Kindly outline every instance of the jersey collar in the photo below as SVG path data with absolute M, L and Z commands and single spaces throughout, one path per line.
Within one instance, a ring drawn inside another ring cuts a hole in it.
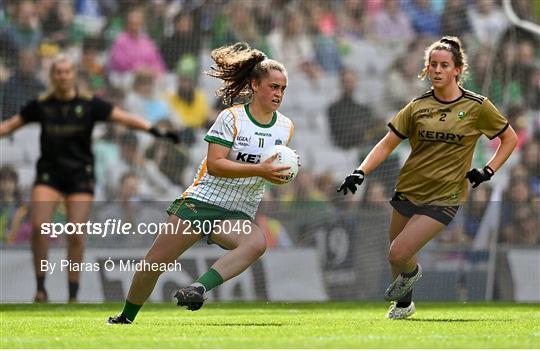
M 255 119 L 252 115 L 249 110 L 249 104 L 245 104 L 244 107 L 245 111 L 249 118 L 253 123 L 259 127 L 264 128 L 268 128 L 272 127 L 275 123 L 277 119 L 277 114 L 274 110 L 271 121 L 267 124 L 262 124 Z
M 462 98 L 464 96 L 465 92 L 460 86 L 459 88 L 461 92 L 461 95 L 457 98 L 456 99 L 451 101 L 447 101 L 439 100 L 436 96 L 433 89 L 431 89 L 431 92 L 434 99 L 440 103 L 445 104 L 451 104 L 456 102 Z

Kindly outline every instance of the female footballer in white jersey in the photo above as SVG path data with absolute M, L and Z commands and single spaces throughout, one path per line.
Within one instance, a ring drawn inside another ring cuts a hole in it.
M 411 153 L 400 172 L 395 194 L 390 202 L 393 207 L 389 236 L 390 244 L 388 257 L 394 280 L 385 292 L 385 299 L 393 302 L 386 316 L 391 319 L 402 319 L 410 316 L 416 311 L 412 299 L 412 285 L 422 277 L 422 270 L 416 260 L 416 253 L 450 222 L 467 196 L 467 179 L 473 184 L 473 188 L 490 179 L 512 153 L 517 141 L 517 135 L 507 121 L 487 98 L 461 88 L 461 79 L 467 67 L 466 56 L 457 37 L 444 37 L 428 47 L 425 52 L 425 65 L 420 77 L 429 77 L 433 89 L 413 100 L 398 113 L 389 123 L 390 131 L 371 151 L 357 169 L 345 179 L 338 191 L 355 193 L 364 178 L 386 159 L 404 138 L 408 138 L 411 146 Z M 491 139 L 500 138 L 501 144 L 484 168 L 469 170 L 476 142 L 482 134 Z
M 208 75 L 221 79 L 224 85 L 217 92 L 229 106 L 235 98 L 251 99 L 249 104 L 236 105 L 221 112 L 205 137 L 208 144 L 207 156 L 202 160 L 193 183 L 168 209 L 169 221 L 179 231 L 160 233 L 144 259 L 145 263 L 170 264 L 205 235 L 209 243 L 215 243 L 229 251 L 214 263 L 211 268 L 191 285 L 177 291 L 175 295 L 179 306 L 186 306 L 190 310 L 197 310 L 203 305 L 204 293 L 241 273 L 265 252 L 266 242 L 263 232 L 252 222 L 263 195 L 265 180 L 276 183 L 282 183 L 279 172 L 290 167 L 276 167 L 271 164 L 276 155 L 261 163 L 260 158 L 265 149 L 277 144 L 288 145 L 293 133 L 293 123 L 277 111 L 283 99 L 287 83 L 287 71 L 281 63 L 266 58 L 262 52 L 251 48 L 245 43 L 237 43 L 233 45 L 212 50 L 211 56 L 215 63 Z M 123 310 L 118 316 L 109 318 L 108 324 L 129 324 L 133 322 L 138 312 L 153 290 L 161 271 L 148 270 L 135 273 Z

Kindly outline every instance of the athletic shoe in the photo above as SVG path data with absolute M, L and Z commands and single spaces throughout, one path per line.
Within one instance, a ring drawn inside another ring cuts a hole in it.
M 386 291 L 384 295 L 385 300 L 390 301 L 396 301 L 401 299 L 406 296 L 408 292 L 412 289 L 412 287 L 422 276 L 422 269 L 420 265 L 418 265 L 418 270 L 417 274 L 412 277 L 407 278 L 400 274 L 389 286 Z
M 200 286 L 189 286 L 176 291 L 174 296 L 177 300 L 177 306 L 187 306 L 187 309 L 190 310 L 195 311 L 201 308 L 205 299 L 204 296 L 204 287 Z
M 397 302 L 393 302 L 388 311 L 386 315 L 387 319 L 405 319 L 411 316 L 416 312 L 414 302 L 411 301 L 410 305 L 407 307 L 397 307 Z
M 125 315 L 121 314 L 118 315 L 114 317 L 109 317 L 107 324 L 111 324 L 109 325 L 116 324 L 132 324 L 132 321 L 128 319 Z

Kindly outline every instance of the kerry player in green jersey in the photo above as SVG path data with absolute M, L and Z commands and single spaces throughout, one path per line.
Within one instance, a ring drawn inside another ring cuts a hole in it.
M 385 292 L 385 299 L 392 302 L 387 318 L 402 319 L 410 316 L 416 311 L 412 299 L 412 285 L 422 277 L 422 270 L 416 259 L 417 252 L 441 231 L 454 217 L 459 207 L 467 197 L 467 178 L 474 188 L 484 181 L 490 180 L 511 154 L 517 142 L 516 134 L 507 121 L 487 98 L 461 88 L 461 80 L 467 68 L 466 56 L 458 38 L 445 36 L 428 47 L 425 52 L 425 66 L 419 77 L 431 80 L 432 89 L 409 103 L 388 124 L 390 131 L 371 151 L 357 169 L 345 179 L 338 191 L 354 193 L 367 175 L 384 161 L 403 139 L 409 138 L 411 152 L 400 172 L 394 196 L 390 202 L 393 207 L 389 233 L 390 245 L 388 257 L 394 279 Z M 491 139 L 500 138 L 501 144 L 483 169 L 470 169 L 475 145 L 481 134 Z
M 205 293 L 241 273 L 263 254 L 266 248 L 266 242 L 263 232 L 252 222 L 264 192 L 265 180 L 282 184 L 279 172 L 290 167 L 276 167 L 271 164 L 276 155 L 261 163 L 260 158 L 266 148 L 279 144 L 287 145 L 292 138 L 293 126 L 291 121 L 277 111 L 283 99 L 287 81 L 287 72 L 281 63 L 266 58 L 262 52 L 251 48 L 245 43 L 238 43 L 233 45 L 212 50 L 211 56 L 215 63 L 209 75 L 223 80 L 223 86 L 218 92 L 229 106 L 236 97 L 249 98 L 250 104 L 235 105 L 222 111 L 204 138 L 208 143 L 207 156 L 202 160 L 192 185 L 168 208 L 169 220 L 178 231 L 160 233 L 144 259 L 146 263 L 166 264 L 173 262 L 184 252 L 204 236 L 209 243 L 215 243 L 230 251 L 214 263 L 211 268 L 191 285 L 177 291 L 175 297 L 179 306 L 185 306 L 190 310 L 197 310 L 202 307 Z M 139 310 L 150 295 L 162 271 L 147 270 L 135 273 L 122 313 L 108 320 L 109 324 L 131 324 Z

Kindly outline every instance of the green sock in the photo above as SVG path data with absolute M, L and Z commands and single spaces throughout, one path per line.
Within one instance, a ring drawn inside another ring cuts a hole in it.
M 139 311 L 143 305 L 140 305 L 134 304 L 130 302 L 126 299 L 122 314 L 126 317 L 131 321 L 133 322 Z
M 197 280 L 197 282 L 203 285 L 205 289 L 206 293 L 207 292 L 219 285 L 223 283 L 224 281 L 220 274 L 215 270 L 211 268 Z

